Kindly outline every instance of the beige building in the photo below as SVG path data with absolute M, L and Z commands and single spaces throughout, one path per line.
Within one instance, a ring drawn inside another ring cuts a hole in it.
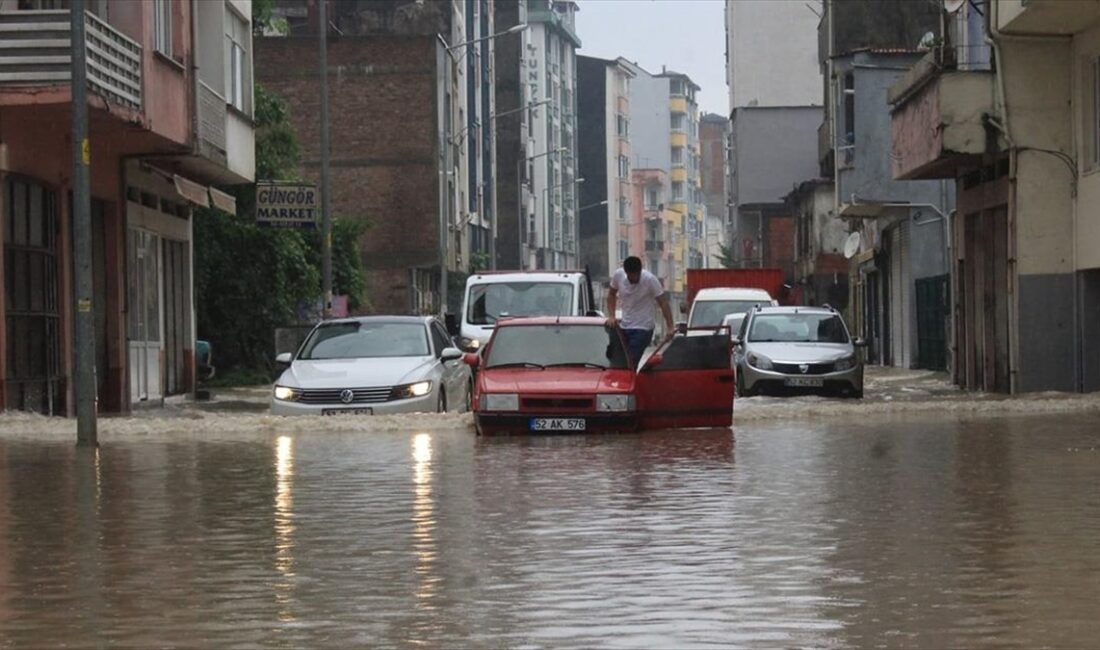
M 894 175 L 904 179 L 954 178 L 958 187 L 958 207 L 952 221 L 954 347 L 956 381 L 965 387 L 1015 393 L 1047 390 L 1100 391 L 1100 178 L 1100 4 L 1046 0 L 1003 0 L 991 3 L 984 16 L 969 3 L 947 3 L 950 19 L 944 45 L 937 47 L 892 88 Z

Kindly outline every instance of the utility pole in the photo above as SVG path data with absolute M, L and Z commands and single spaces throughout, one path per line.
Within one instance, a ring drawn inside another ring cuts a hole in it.
M 326 13 L 327 0 L 322 0 L 319 4 L 319 59 L 321 87 L 321 173 L 322 215 L 322 264 L 323 286 L 323 318 L 330 318 L 332 314 L 332 232 L 330 164 L 329 101 L 327 65 L 327 31 L 328 21 Z
M 85 0 L 72 0 L 70 10 L 71 89 L 73 164 L 72 192 L 73 222 L 73 244 L 76 308 L 74 336 L 75 364 L 75 387 L 78 446 L 98 447 L 96 412 L 95 340 L 93 301 L 93 286 L 89 172 L 90 160 L 90 147 L 88 137 L 87 78 L 85 34 Z

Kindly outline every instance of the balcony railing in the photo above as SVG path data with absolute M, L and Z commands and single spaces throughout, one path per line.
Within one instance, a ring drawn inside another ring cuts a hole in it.
M 16 11 L 0 11 L 0 86 L 36 86 L 65 84 L 71 81 L 70 14 L 68 10 L 20 10 Z M 142 108 L 142 46 L 90 12 L 86 12 L 85 41 L 89 90 L 110 102 L 138 109 Z
M 665 248 L 665 243 L 662 241 L 657 241 L 647 240 L 645 243 L 645 248 L 646 252 L 663 252 Z

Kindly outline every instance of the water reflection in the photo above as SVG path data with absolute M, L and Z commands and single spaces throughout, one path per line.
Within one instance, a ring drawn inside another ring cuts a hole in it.
M 427 433 L 419 433 L 412 438 L 412 448 L 414 495 L 412 507 L 413 537 L 413 546 L 416 557 L 416 572 L 418 579 L 417 597 L 421 607 L 431 607 L 431 601 L 436 592 L 439 579 L 436 573 L 437 552 L 435 536 L 436 527 L 435 508 L 433 498 L 432 435 Z
M 295 571 L 294 549 L 295 545 L 294 535 L 295 531 L 293 491 L 294 473 L 294 440 L 288 436 L 280 436 L 276 442 L 276 457 L 275 461 L 276 485 L 274 507 L 275 567 L 281 577 L 274 585 L 276 599 L 280 606 L 279 617 L 283 622 L 293 621 L 295 617 L 292 611 Z

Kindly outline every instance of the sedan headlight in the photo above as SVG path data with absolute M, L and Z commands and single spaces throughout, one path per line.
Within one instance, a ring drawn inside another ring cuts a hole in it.
M 635 408 L 635 399 L 633 395 L 623 394 L 601 394 L 597 396 L 596 405 L 597 411 L 606 412 L 614 412 L 633 411 Z
M 505 394 L 501 393 L 493 394 L 482 394 L 480 403 L 483 411 L 519 411 L 519 397 L 517 393 Z
M 475 352 L 481 347 L 481 343 L 479 339 L 474 338 L 462 337 L 460 341 L 460 348 L 467 352 Z
M 274 398 L 281 401 L 295 401 L 298 397 L 298 391 L 289 387 L 276 385 L 274 388 Z
M 855 356 L 851 356 L 840 359 L 836 361 L 834 367 L 836 371 L 843 371 L 855 368 L 858 362 Z
M 393 400 L 407 399 L 417 397 L 421 397 L 430 393 L 432 386 L 432 381 L 422 381 L 420 382 L 397 386 L 391 391 L 390 399 Z
M 773 369 L 773 364 L 768 358 L 755 354 L 748 354 L 748 363 L 752 366 L 761 370 L 769 370 Z

